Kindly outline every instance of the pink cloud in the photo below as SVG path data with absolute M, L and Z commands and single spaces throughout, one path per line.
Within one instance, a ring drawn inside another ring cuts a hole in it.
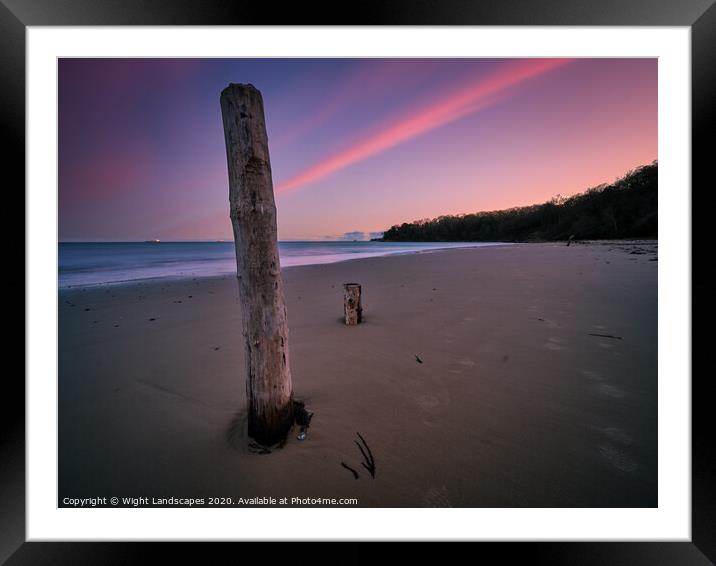
M 493 73 L 428 106 L 421 109 L 386 126 L 374 134 L 327 158 L 311 166 L 285 181 L 277 184 L 276 193 L 284 193 L 316 181 L 350 165 L 416 137 L 468 114 L 475 112 L 499 100 L 499 95 L 509 88 L 566 64 L 569 59 L 527 59 L 508 63 Z
M 424 78 L 440 67 L 440 60 L 424 59 L 414 60 L 368 59 L 360 61 L 355 69 L 334 86 L 326 102 L 302 119 L 292 128 L 280 133 L 271 143 L 272 148 L 276 149 L 290 144 L 323 125 L 350 106 L 356 100 L 368 97 L 378 98 L 398 86 L 403 87 Z

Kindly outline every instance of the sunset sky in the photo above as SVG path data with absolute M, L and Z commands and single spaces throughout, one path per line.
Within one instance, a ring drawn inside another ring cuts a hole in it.
M 233 238 L 228 213 L 228 178 L 219 96 L 227 83 L 252 83 L 263 93 L 281 239 L 335 239 L 379 232 L 397 223 L 443 215 L 499 209 L 542 202 L 557 194 L 568 195 L 614 179 L 630 169 L 657 159 L 657 59 L 60 59 L 59 64 L 59 233 L 60 241 L 212 240 Z

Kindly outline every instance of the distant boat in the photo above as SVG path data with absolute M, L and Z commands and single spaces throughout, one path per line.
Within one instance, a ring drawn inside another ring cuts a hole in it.
M 149 240 L 145 240 L 145 243 L 153 243 L 155 244 L 160 243 L 160 240 L 158 239 L 153 239 Z

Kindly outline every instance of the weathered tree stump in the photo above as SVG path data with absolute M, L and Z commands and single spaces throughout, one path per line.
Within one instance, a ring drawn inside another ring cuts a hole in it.
M 351 283 L 346 283 L 344 286 L 344 307 L 345 325 L 356 325 L 362 322 L 361 288 L 361 284 Z
M 287 319 L 277 241 L 276 213 L 262 96 L 254 85 L 231 84 L 222 91 L 220 98 L 228 162 L 230 213 L 234 234 L 246 361 L 246 387 L 248 407 L 248 435 L 258 443 L 269 446 L 283 440 L 293 424 L 293 396 L 289 357 Z

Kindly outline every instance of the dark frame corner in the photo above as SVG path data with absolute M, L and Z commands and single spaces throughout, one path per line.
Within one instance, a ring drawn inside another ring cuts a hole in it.
M 267 3 L 177 0 L 126 0 L 120 3 L 107 0 L 0 0 L 0 111 L 5 165 L 15 174 L 7 188 L 25 186 L 25 34 L 27 26 L 97 25 L 266 25 L 302 24 L 401 25 L 594 25 L 691 26 L 692 41 L 692 186 L 709 187 L 709 137 L 713 137 L 716 94 L 716 5 L 713 0 L 683 0 L 679 2 L 648 0 L 610 0 L 588 3 L 553 0 L 487 2 L 446 0 L 440 3 L 405 0 L 365 0 L 349 17 L 340 4 L 317 2 L 286 5 L 279 13 Z M 707 376 L 692 371 L 692 542 L 616 543 L 477 543 L 477 556 L 553 564 L 716 564 L 716 463 Z M 13 564 L 124 564 L 167 559 L 179 549 L 182 559 L 193 557 L 200 563 L 219 563 L 218 554 L 229 549 L 229 545 L 149 543 L 25 543 L 25 448 L 24 379 L 8 371 L 4 381 L 5 400 L 13 399 L 0 413 L 0 563 Z M 330 551 L 318 553 L 319 558 L 356 557 L 373 552 L 374 543 L 347 543 L 354 548 L 326 546 Z M 271 547 L 272 562 L 295 560 L 300 549 L 285 543 Z M 420 559 L 445 561 L 445 555 L 421 544 Z M 701 297 L 707 293 L 703 276 L 692 290 Z M 264 543 L 242 546 L 242 559 L 247 547 L 261 553 L 266 551 Z M 695 237 L 692 220 L 692 240 L 695 248 L 707 239 Z M 705 210 L 692 208 L 694 218 Z M 706 319 L 699 309 L 697 318 Z M 698 267 L 692 264 L 692 277 Z

